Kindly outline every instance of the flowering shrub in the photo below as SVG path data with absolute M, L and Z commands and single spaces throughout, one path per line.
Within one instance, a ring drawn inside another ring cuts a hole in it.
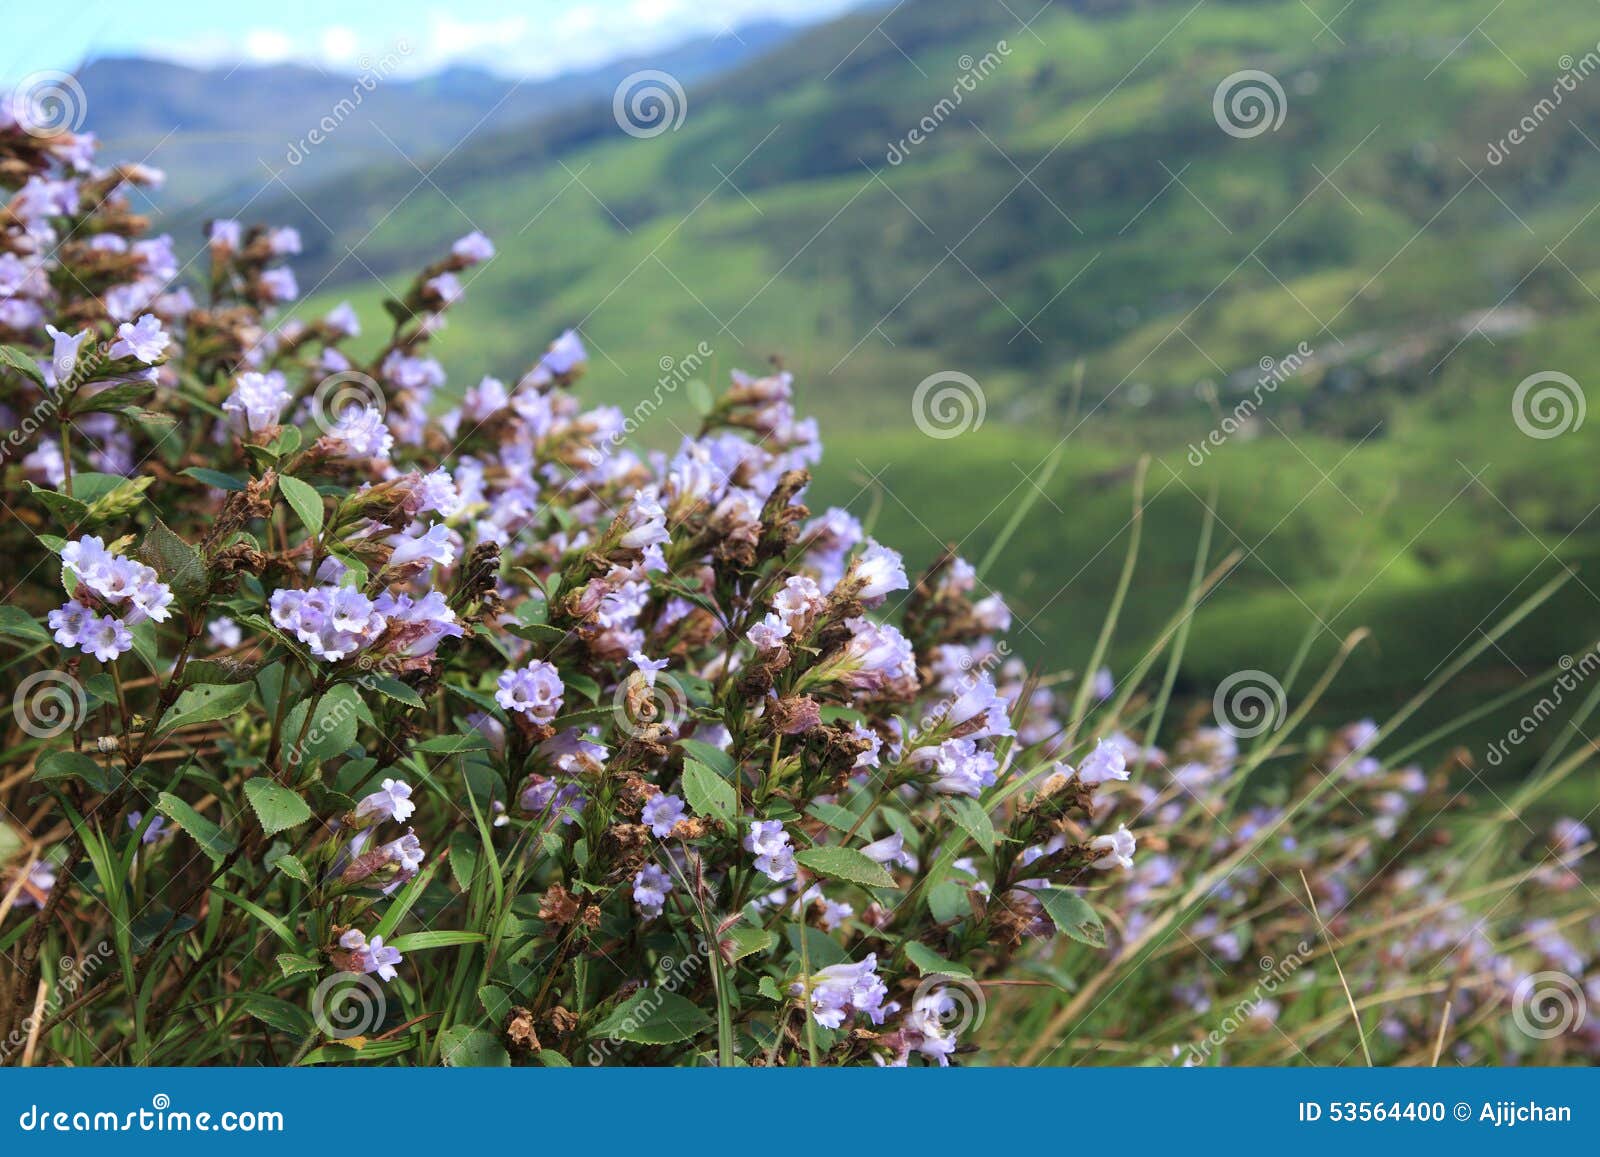
M 453 394 L 428 348 L 471 269 L 494 254 L 486 237 L 465 236 L 386 306 L 391 330 L 371 358 L 352 354 L 361 326 L 348 306 L 310 323 L 277 312 L 296 296 L 293 231 L 211 223 L 198 289 L 184 288 L 171 240 L 146 238 L 127 191 L 159 176 L 138 166 L 97 168 L 89 137 L 36 135 L 0 109 L 0 342 L 10 592 L 0 615 L 15 722 L 0 775 L 8 809 L 0 884 L 0 1057 L 84 1062 L 946 1064 L 971 1054 L 987 994 L 1046 991 L 1052 1038 L 1011 1043 L 1024 1055 L 1054 1047 L 1121 966 L 1183 940 L 1117 998 L 1118 1037 L 1178 1047 L 1233 984 L 1226 966 L 1281 937 L 1333 952 L 1311 896 L 1346 930 L 1408 903 L 1443 914 L 1400 919 L 1361 982 L 1462 931 L 1458 1016 L 1507 1011 L 1514 956 L 1486 940 L 1438 858 L 1407 860 L 1407 815 L 1445 791 L 1444 777 L 1381 768 L 1374 729 L 1329 740 L 1300 789 L 1239 805 L 1242 780 L 1288 733 L 1246 759 L 1225 730 L 1186 727 L 1172 757 L 1151 747 L 1162 712 L 1131 689 L 1075 682 L 1068 697 L 1009 651 L 1007 606 L 953 553 L 916 578 L 848 512 L 804 505 L 818 431 L 793 411 L 789 374 L 735 375 L 672 455 L 637 453 L 621 410 L 581 407 L 582 341 L 565 333 L 511 386 L 492 378 Z M 1536 949 L 1582 972 L 1590 950 L 1570 944 L 1575 903 L 1554 907 Z M 1273 999 L 1321 1016 L 1344 999 L 1323 968 Z M 1433 1037 L 1424 1009 L 1395 1002 L 1382 1023 L 1397 1052 Z M 1573 896 L 1587 831 L 1569 828 L 1545 891 Z M 59 998 L 59 965 L 105 945 L 108 962 Z

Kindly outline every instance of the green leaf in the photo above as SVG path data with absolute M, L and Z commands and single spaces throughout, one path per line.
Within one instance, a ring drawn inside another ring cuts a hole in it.
M 248 483 L 231 475 L 200 467 L 191 467 L 183 470 L 181 474 L 195 479 L 211 487 L 228 491 L 244 491 Z
M 485 984 L 478 989 L 478 997 L 487 1017 L 496 1024 L 500 1024 L 509 1016 L 512 1006 L 510 998 L 503 989 L 491 984 Z
M 76 777 L 98 793 L 105 794 L 115 790 L 121 783 L 124 777 L 119 771 L 107 768 L 88 755 L 70 750 L 51 751 L 39 758 L 33 777 L 35 781 L 49 781 Z
M 314 539 L 323 527 L 324 515 L 322 498 L 311 485 L 288 475 L 278 475 L 279 490 Z
M 703 416 L 710 414 L 715 409 L 715 401 L 711 390 L 705 382 L 697 378 L 689 381 L 686 385 L 687 397 L 697 413 Z
M 402 952 L 411 952 L 485 942 L 484 933 L 461 931 L 441 930 L 439 931 L 425 931 L 399 936 L 388 942 L 393 947 Z
M 143 502 L 143 493 L 155 480 L 152 474 L 133 479 L 116 478 L 117 484 L 105 493 L 91 501 L 85 520 L 91 524 L 119 519 L 133 512 Z M 87 491 L 79 485 L 80 479 L 75 479 L 74 495 L 86 495 Z
M 642 989 L 612 1011 L 590 1034 L 590 1038 L 607 1038 L 645 1044 L 667 1044 L 688 1040 L 712 1027 L 713 1021 L 708 1014 L 684 997 L 662 989 Z
M 571 1068 L 571 1063 L 566 1057 L 552 1049 L 542 1049 L 538 1055 L 542 1067 L 561 1068 Z
M 412 747 L 412 751 L 428 754 L 452 754 L 488 750 L 490 745 L 486 737 L 476 731 L 471 734 L 458 734 L 440 735 L 416 744 Z
M 65 495 L 53 490 L 40 487 L 30 481 L 24 483 L 29 491 L 48 511 L 59 525 L 70 530 L 87 519 L 88 505 L 74 497 Z
M 1074 892 L 1060 888 L 1039 888 L 1031 891 L 1039 900 L 1058 931 L 1079 942 L 1102 949 L 1106 944 L 1106 934 L 1100 918 L 1090 905 Z
M 735 814 L 737 799 L 733 786 L 709 767 L 693 759 L 685 759 L 683 771 L 683 787 L 686 800 L 697 815 L 716 819 L 725 822 L 730 822 Z
M 185 665 L 181 683 L 186 687 L 201 684 L 233 684 L 249 682 L 260 672 L 262 665 L 259 661 L 246 662 L 227 657 L 205 659 L 190 659 Z
M 244 782 L 244 791 L 261 825 L 263 832 L 270 836 L 299 826 L 312 819 L 312 813 L 308 805 L 298 794 L 268 778 L 258 776 Z
M 157 800 L 157 809 L 191 837 L 214 862 L 221 862 L 236 846 L 233 837 L 225 832 L 217 825 L 194 810 L 189 804 L 168 792 L 161 792 Z
M 725 778 L 734 779 L 735 765 L 731 756 L 722 750 L 700 740 L 682 739 L 677 744 L 688 755 L 709 767 Z
M 297 758 L 294 752 L 290 754 L 291 763 L 305 759 L 325 760 L 342 753 L 355 743 L 363 705 L 355 688 L 345 683 L 331 689 L 319 700 L 313 713 Z
M 992 851 L 996 842 L 996 833 L 989 815 L 978 801 L 966 796 L 946 798 L 943 805 L 956 824 L 982 848 L 986 851 Z
M 724 939 L 732 943 L 732 963 L 749 956 L 767 951 L 777 943 L 778 938 L 776 934 L 768 930 L 744 925 L 737 925 L 724 933 Z
M 243 998 L 242 1005 L 250 1015 L 273 1028 L 297 1037 L 309 1037 L 315 1028 L 310 1014 L 302 1007 L 284 1000 L 258 994 L 249 994 Z
M 485 1029 L 462 1025 L 457 1025 L 441 1033 L 439 1038 L 442 1060 L 449 1067 L 508 1067 L 510 1062 L 509 1054 L 496 1035 Z
M 769 976 L 762 976 L 758 984 L 758 994 L 775 1002 L 781 1002 L 785 999 L 784 994 L 779 990 L 775 981 Z
M 908 941 L 904 947 L 905 955 L 923 976 L 941 974 L 951 976 L 971 978 L 972 973 L 967 967 L 948 960 L 925 945 L 916 941 Z
M 163 732 L 170 732 L 183 727 L 230 717 L 236 714 L 255 694 L 253 683 L 245 682 L 232 684 L 198 684 L 187 688 L 179 695 L 172 708 L 163 719 L 161 726 Z
M 5 605 L 0 607 L 0 634 L 39 642 L 51 642 L 51 635 L 36 619 L 18 606 Z
M 413 708 L 422 708 L 426 706 L 425 701 L 414 689 L 392 676 L 380 675 L 367 680 L 372 688 L 384 696 Z
M 273 864 L 276 869 L 293 879 L 308 886 L 313 882 L 309 871 L 303 862 L 296 856 L 286 853 L 277 857 Z
M 118 412 L 130 407 L 136 407 L 154 395 L 157 386 L 150 382 L 125 382 L 91 393 L 81 389 L 73 393 L 67 407 L 68 413 L 74 415 L 97 412 Z
M 845 961 L 848 957 L 843 948 L 834 940 L 817 927 L 789 925 L 784 932 L 794 953 L 794 961 L 797 966 L 803 957 L 812 971 Z
M 15 346 L 0 345 L 0 365 L 20 373 L 29 379 L 42 389 L 48 389 L 46 379 L 34 358 L 26 351 Z
M 321 966 L 317 960 L 291 953 L 280 953 L 275 957 L 284 978 L 305 973 L 318 971 Z
M 203 599 L 209 587 L 207 569 L 197 550 L 169 529 L 161 519 L 156 517 L 138 549 L 142 561 L 156 571 L 161 580 L 168 584 L 180 603 L 193 605 Z
M 825 846 L 807 849 L 796 854 L 797 862 L 822 876 L 844 880 L 865 886 L 891 888 L 896 886 L 893 878 L 885 868 L 855 849 Z

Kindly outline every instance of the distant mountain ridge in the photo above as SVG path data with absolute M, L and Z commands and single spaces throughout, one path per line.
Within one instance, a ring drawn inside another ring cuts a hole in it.
M 303 196 L 319 183 L 365 167 L 420 164 L 477 135 L 504 132 L 560 110 L 609 97 L 621 79 L 645 67 L 665 68 L 687 83 L 727 70 L 795 35 L 797 27 L 773 20 L 739 27 L 722 36 L 694 38 L 644 58 L 631 57 L 545 79 L 521 82 L 470 66 L 453 66 L 422 78 L 403 75 L 407 52 L 400 47 L 362 59 L 360 72 L 344 74 L 297 63 L 203 67 L 144 57 L 107 56 L 87 63 L 76 73 L 87 99 L 88 123 L 105 144 L 104 156 L 144 160 L 169 173 L 173 195 L 156 195 L 155 204 L 164 211 L 204 211 L 229 194 L 249 195 L 271 183 L 275 196 Z

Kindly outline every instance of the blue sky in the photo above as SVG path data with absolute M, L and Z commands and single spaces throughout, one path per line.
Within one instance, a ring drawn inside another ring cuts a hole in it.
M 475 64 L 507 76 L 542 77 L 698 36 L 725 34 L 740 25 L 768 18 L 796 22 L 821 18 L 857 5 L 861 0 L 518 0 L 496 3 L 485 0 L 239 0 L 208 4 L 188 0 L 74 0 L 68 20 L 59 6 L 35 3 L 7 5 L 5 46 L 0 47 L 0 80 L 13 81 L 40 69 L 69 69 L 92 56 L 139 54 L 203 64 L 297 60 L 332 70 L 359 71 L 362 62 L 401 50 L 405 72 L 425 73 L 449 63 Z

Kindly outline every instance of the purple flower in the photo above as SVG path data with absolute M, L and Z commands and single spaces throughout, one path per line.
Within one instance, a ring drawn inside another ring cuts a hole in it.
M 242 225 L 236 220 L 223 218 L 211 221 L 208 233 L 209 245 L 226 249 L 239 249 L 242 244 Z
M 498 678 L 496 700 L 504 710 L 520 713 L 540 724 L 548 724 L 555 718 L 563 702 L 564 686 L 554 665 L 544 661 L 535 661 L 522 668 L 505 671 Z
M 278 425 L 284 409 L 293 398 L 283 375 L 276 370 L 265 373 L 245 372 L 237 378 L 234 391 L 223 403 L 221 408 L 228 413 L 241 416 L 243 420 L 242 432 L 258 432 Z
M 414 563 L 449 565 L 455 561 L 456 549 L 449 528 L 444 522 L 432 524 L 423 534 L 395 534 L 386 539 L 386 544 L 394 549 L 389 561 L 389 566 L 398 568 Z
M 1119 745 L 1101 740 L 1096 747 L 1082 762 L 1078 770 L 1078 777 L 1083 783 L 1093 786 L 1112 781 L 1125 781 L 1129 779 L 1125 753 Z
M 147 365 L 153 365 L 162 359 L 170 338 L 156 317 L 148 313 L 142 315 L 134 322 L 124 322 L 118 327 L 117 334 L 118 340 L 112 344 L 109 353 L 113 359 L 131 357 Z
M 1090 849 L 1098 854 L 1099 858 L 1092 863 L 1092 867 L 1102 870 L 1110 870 L 1115 868 L 1130 869 L 1133 865 L 1133 855 L 1136 843 L 1135 838 L 1125 825 L 1121 825 L 1114 834 L 1095 837 L 1089 842 Z
M 495 249 L 489 238 L 479 231 L 473 231 L 454 242 L 451 248 L 452 254 L 459 259 L 474 264 L 490 259 L 495 255 Z
M 647 919 L 651 919 L 661 914 L 667 894 L 673 890 L 673 885 L 667 872 L 653 864 L 645 864 L 634 877 L 633 898 Z
M 905 842 L 903 834 L 895 833 L 889 836 L 864 846 L 859 850 L 869 859 L 881 864 L 897 864 L 911 871 L 915 871 L 918 866 L 918 858 L 904 847 Z
M 238 646 L 242 641 L 242 630 L 232 618 L 227 616 L 221 616 L 207 623 L 208 637 L 214 645 L 220 648 L 229 648 Z
M 95 619 L 94 613 L 87 607 L 75 600 L 70 600 L 61 607 L 49 613 L 48 624 L 54 632 L 55 641 L 63 647 L 74 648 L 80 646 L 86 629 Z
M 798 982 L 791 987 L 791 994 L 806 997 L 814 1019 L 818 1025 L 831 1029 L 840 1028 L 847 1018 L 858 1013 L 866 1013 L 874 1024 L 882 1024 L 886 1014 L 897 1009 L 898 1005 L 884 1005 L 889 989 L 876 974 L 876 954 L 871 952 L 864 960 L 856 964 L 844 963 L 829 966 L 812 975 L 807 982 Z
M 375 458 L 387 458 L 394 441 L 393 435 L 385 424 L 382 411 L 372 405 L 350 405 L 341 414 L 328 436 L 345 456 L 358 459 Z
M 750 830 L 743 839 L 743 848 L 755 855 L 754 866 L 776 883 L 795 878 L 797 870 L 789 835 L 780 821 L 765 821 L 757 820 L 752 822 Z
M 651 687 L 655 687 L 657 674 L 669 665 L 669 659 L 651 660 L 641 651 L 636 650 L 629 657 L 646 684 Z
M 856 561 L 852 569 L 853 578 L 862 584 L 857 596 L 868 605 L 879 603 L 889 592 L 907 589 L 909 585 L 900 553 L 869 539 L 866 548 Z
M 150 824 L 141 837 L 141 844 L 146 845 L 152 844 L 164 837 L 172 834 L 173 830 L 166 822 L 165 818 L 158 814 L 152 818 Z M 127 823 L 130 831 L 138 831 L 144 820 L 144 814 L 140 811 L 136 810 L 130 812 L 127 818 Z
M 275 302 L 287 302 L 295 300 L 298 296 L 298 286 L 292 270 L 286 267 L 264 270 L 259 277 L 260 285 L 268 301 Z
M 393 980 L 397 975 L 396 967 L 403 962 L 403 957 L 397 949 L 384 945 L 382 936 L 376 934 L 370 941 L 358 930 L 350 929 L 341 936 L 340 946 L 355 955 L 357 965 L 363 973 L 375 973 L 385 982 Z
M 980 796 L 983 789 L 996 782 L 997 761 L 990 752 L 979 750 L 971 738 L 949 739 L 934 749 L 923 748 L 914 753 L 913 759 L 923 762 L 931 762 L 936 777 L 932 785 L 935 791 L 945 794 L 961 794 L 976 798 Z
M 342 302 L 323 317 L 323 324 L 337 337 L 358 337 L 361 332 L 359 318 L 352 306 L 347 302 Z
M 132 637 L 120 620 L 110 616 L 104 616 L 90 621 L 83 631 L 80 644 L 81 649 L 102 662 L 111 662 L 133 648 Z
M 749 631 L 747 637 L 750 643 L 760 651 L 774 650 L 782 645 L 782 640 L 791 634 L 790 626 L 778 614 L 768 614 L 763 621 L 756 624 Z
M 685 817 L 685 808 L 683 800 L 679 796 L 668 794 L 658 794 L 645 803 L 641 811 L 641 822 L 648 826 L 654 835 L 660 838 L 668 837 L 677 823 Z
M 412 788 L 403 781 L 385 778 L 379 790 L 368 795 L 359 802 L 354 813 L 357 817 L 375 816 L 380 820 L 387 819 L 402 823 L 415 812 L 415 805 L 410 799 Z

